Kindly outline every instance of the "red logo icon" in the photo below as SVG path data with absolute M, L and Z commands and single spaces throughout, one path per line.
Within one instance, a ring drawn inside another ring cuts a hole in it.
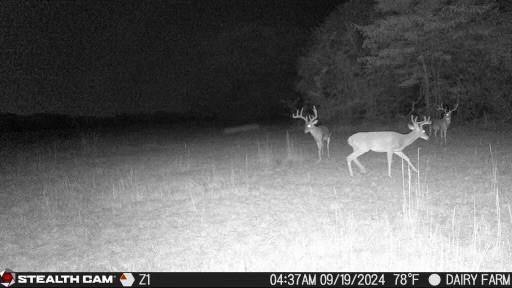
M 12 271 L 8 269 L 5 270 L 0 272 L 0 284 L 4 286 L 4 287 L 8 287 L 12 286 L 15 282 L 15 273 Z

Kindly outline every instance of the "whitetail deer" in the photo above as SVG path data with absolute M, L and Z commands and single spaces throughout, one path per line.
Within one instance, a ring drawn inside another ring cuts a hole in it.
M 351 164 L 353 160 L 360 169 L 362 173 L 366 173 L 365 167 L 356 159 L 361 155 L 371 150 L 375 152 L 383 152 L 387 153 L 388 171 L 388 176 L 391 177 L 391 167 L 393 154 L 397 155 L 406 161 L 415 172 L 418 170 L 412 165 L 409 158 L 402 152 L 403 149 L 411 144 L 419 138 L 428 140 L 429 138 L 422 126 L 424 125 L 431 124 L 430 117 L 428 118 L 424 117 L 423 121 L 417 123 L 417 117 L 411 116 L 411 122 L 413 123 L 408 125 L 412 131 L 407 134 L 403 134 L 391 131 L 373 132 L 359 132 L 354 134 L 348 138 L 348 144 L 352 146 L 353 152 L 346 157 L 350 175 L 353 176 Z
M 314 116 L 309 116 L 303 117 L 303 108 L 300 109 L 300 113 L 297 108 L 296 114 L 292 114 L 292 118 L 299 118 L 304 120 L 305 124 L 304 133 L 310 133 L 314 139 L 317 145 L 318 151 L 318 163 L 322 158 L 322 154 L 324 150 L 324 141 L 327 147 L 327 154 L 330 159 L 330 154 L 329 147 L 331 134 L 329 130 L 326 126 L 315 126 L 318 121 L 318 115 L 317 110 L 315 106 L 313 108 Z
M 429 130 L 430 135 L 432 135 L 432 129 L 434 132 L 434 136 L 437 137 L 437 131 L 440 130 L 441 143 L 442 143 L 444 138 L 444 143 L 446 146 L 447 138 L 446 140 L 447 131 L 451 123 L 451 115 L 458 107 L 458 102 L 452 110 L 446 110 L 442 104 L 436 108 L 437 110 L 442 111 L 443 111 L 443 118 L 441 119 L 436 119 L 431 122 L 433 122 Z

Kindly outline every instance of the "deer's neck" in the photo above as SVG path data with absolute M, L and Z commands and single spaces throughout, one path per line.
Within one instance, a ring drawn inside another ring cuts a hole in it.
M 320 141 L 322 137 L 322 131 L 319 127 L 315 126 L 311 128 L 310 131 L 311 134 L 315 140 Z
M 402 149 L 408 146 L 418 139 L 420 136 L 416 131 L 412 131 L 409 133 L 404 135 L 402 143 L 401 148 Z

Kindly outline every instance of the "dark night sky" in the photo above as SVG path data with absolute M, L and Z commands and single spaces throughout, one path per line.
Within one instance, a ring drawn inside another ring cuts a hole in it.
M 222 49 L 218 42 L 229 33 L 242 33 L 244 27 L 287 27 L 291 34 L 300 31 L 309 32 L 343 0 L 293 0 L 257 1 L 241 0 L 221 1 L 217 0 L 177 1 L 24 1 L 13 0 L 0 2 L 1 47 L 0 112 L 24 114 L 44 112 L 80 115 L 109 115 L 121 113 L 163 111 L 184 111 L 185 98 L 193 92 L 198 78 L 208 79 L 208 69 L 202 66 L 206 58 L 219 54 L 216 49 Z

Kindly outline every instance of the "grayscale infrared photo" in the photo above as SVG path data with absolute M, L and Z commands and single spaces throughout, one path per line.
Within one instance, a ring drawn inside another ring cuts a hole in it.
M 395 280 L 413 281 L 417 272 L 432 272 L 428 283 L 462 285 L 475 275 L 444 275 L 454 271 L 473 273 L 488 283 L 511 285 L 512 273 L 512 1 L 502 0 L 41 0 L 1 0 L 0 5 L 0 284 L 6 287 L 41 284 L 78 284 L 58 273 L 126 272 L 115 274 L 77 274 L 85 284 L 150 286 L 155 277 L 133 271 L 180 272 L 311 272 L 298 284 L 313 286 L 334 284 L 351 273 L 408 272 Z M 290 282 L 291 276 L 267 275 L 270 287 Z M 19 271 L 57 273 L 44 279 Z M 319 275 L 323 271 L 337 271 L 349 274 Z M 490 276 L 480 272 L 505 273 Z

